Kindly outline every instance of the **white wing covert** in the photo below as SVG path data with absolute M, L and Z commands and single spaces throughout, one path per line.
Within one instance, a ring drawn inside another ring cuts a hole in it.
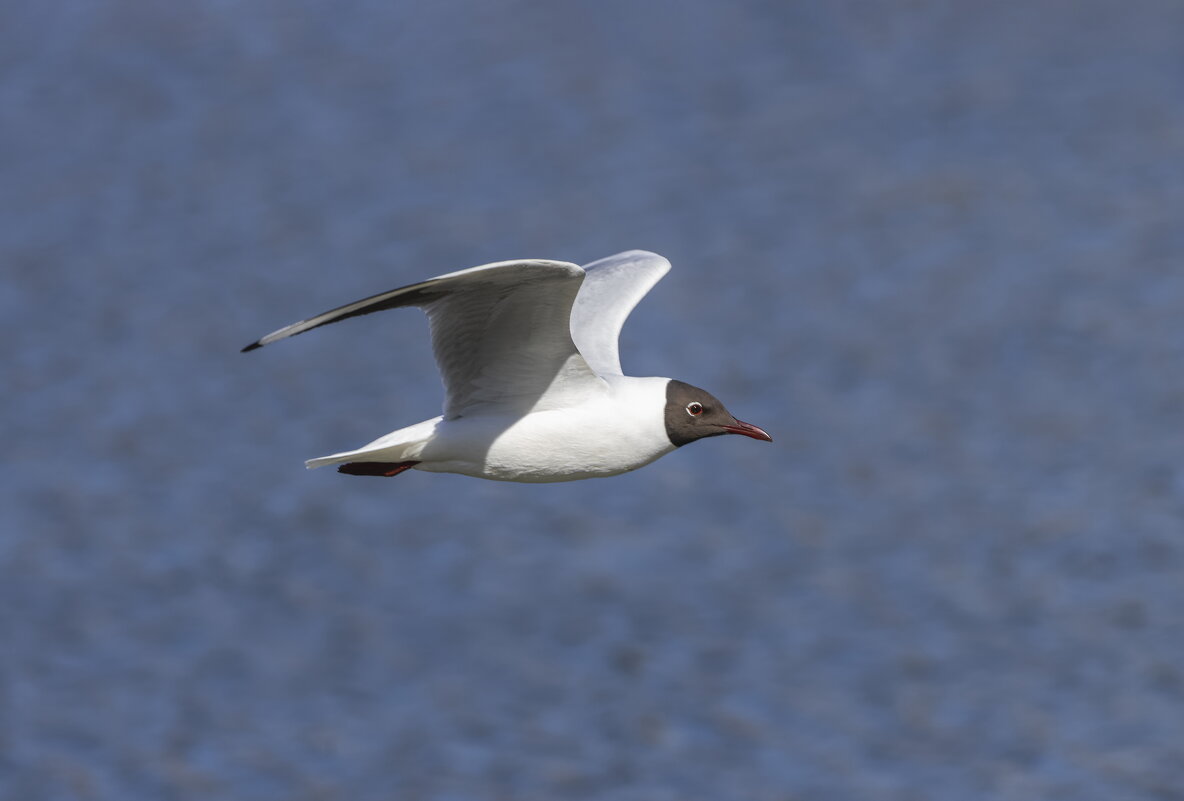
M 583 265 L 586 277 L 571 311 L 571 335 L 580 353 L 595 372 L 601 375 L 622 375 L 618 346 L 620 332 L 627 318 L 637 304 L 670 269 L 670 262 L 658 254 L 640 250 L 630 250 Z
M 573 263 L 543 260 L 520 260 L 494 263 L 455 272 L 363 299 L 277 330 L 243 349 L 247 351 L 322 325 L 382 310 L 410 306 L 421 307 L 429 317 L 433 351 L 446 391 L 444 415 L 448 419 L 462 416 L 471 406 L 485 405 L 524 412 L 562 406 L 569 395 L 603 391 L 604 384 L 579 354 L 570 334 L 571 309 L 586 273 Z

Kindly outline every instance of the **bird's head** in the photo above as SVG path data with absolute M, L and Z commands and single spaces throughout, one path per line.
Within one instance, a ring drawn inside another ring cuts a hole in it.
M 681 381 L 671 379 L 666 388 L 665 425 L 667 434 L 671 442 L 678 447 L 702 438 L 727 434 L 738 434 L 765 441 L 772 441 L 771 436 L 756 426 L 739 420 L 729 413 L 722 403 L 710 393 Z

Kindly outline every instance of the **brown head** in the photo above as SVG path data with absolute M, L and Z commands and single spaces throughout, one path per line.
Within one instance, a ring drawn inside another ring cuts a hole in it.
M 665 428 L 670 440 L 677 448 L 702 438 L 728 434 L 738 434 L 765 441 L 772 441 L 771 436 L 758 427 L 739 420 L 729 413 L 719 400 L 706 391 L 680 381 L 670 379 L 666 389 Z

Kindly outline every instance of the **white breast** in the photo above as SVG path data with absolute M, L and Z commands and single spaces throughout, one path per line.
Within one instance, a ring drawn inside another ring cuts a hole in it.
M 666 433 L 664 419 L 666 378 L 607 377 L 610 391 L 579 405 L 534 412 L 516 419 L 476 416 L 447 421 L 438 427 L 435 438 L 425 447 L 418 470 L 453 472 L 492 479 L 525 482 L 554 482 L 615 475 L 642 467 L 674 449 Z

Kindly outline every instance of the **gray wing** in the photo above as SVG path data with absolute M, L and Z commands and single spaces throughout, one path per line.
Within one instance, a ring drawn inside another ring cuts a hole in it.
M 387 309 L 411 306 L 423 308 L 430 321 L 433 351 L 446 391 L 444 416 L 451 419 L 480 404 L 523 411 L 564 405 L 571 395 L 602 391 L 604 385 L 578 352 L 570 334 L 571 309 L 586 273 L 579 266 L 562 261 L 526 260 L 494 263 L 451 273 L 351 303 L 277 330 L 243 349 L 248 351 L 332 322 Z
M 635 306 L 670 269 L 670 262 L 659 254 L 638 250 L 631 250 L 598 260 L 584 266 L 587 275 L 576 299 L 571 314 L 571 335 L 580 352 L 594 371 L 602 375 L 623 375 L 618 352 L 619 334 L 627 318 Z

